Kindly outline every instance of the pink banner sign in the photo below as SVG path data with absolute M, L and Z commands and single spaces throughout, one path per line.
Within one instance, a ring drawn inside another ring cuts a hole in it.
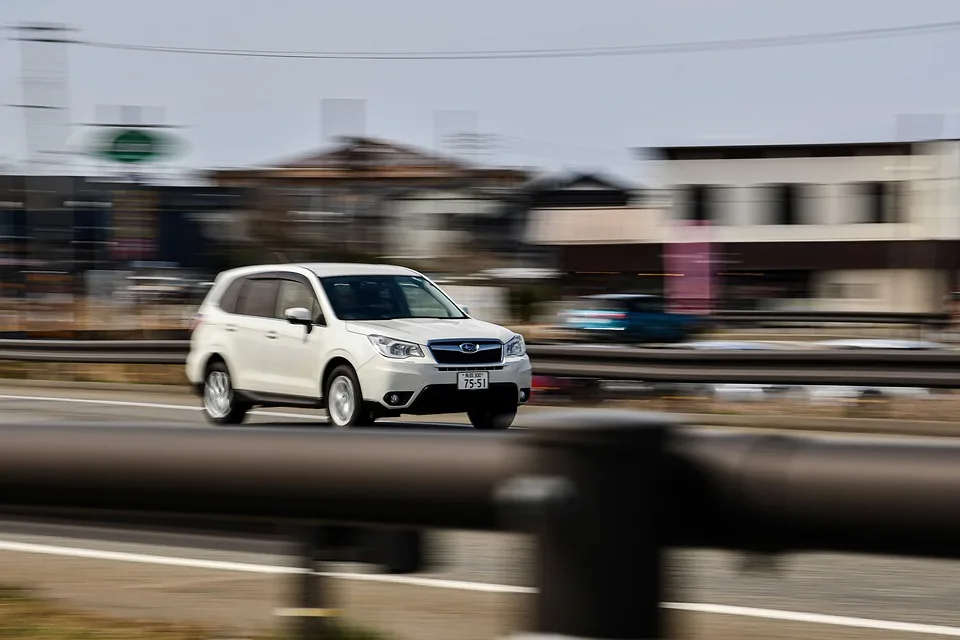
M 708 236 L 709 228 L 706 224 L 687 223 L 677 229 L 677 236 L 673 242 L 669 242 L 664 245 L 665 292 L 670 311 L 680 313 L 710 314 L 713 306 L 715 269 L 713 255 L 713 246 Z

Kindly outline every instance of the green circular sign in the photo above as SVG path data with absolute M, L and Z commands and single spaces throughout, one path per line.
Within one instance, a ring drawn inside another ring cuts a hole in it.
M 95 150 L 96 155 L 121 163 L 141 163 L 156 160 L 171 153 L 173 146 L 173 139 L 149 129 L 141 129 L 131 128 L 127 129 L 109 131 L 100 141 Z

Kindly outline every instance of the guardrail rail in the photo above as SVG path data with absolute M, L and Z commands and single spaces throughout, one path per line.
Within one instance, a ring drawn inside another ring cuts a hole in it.
M 805 436 L 719 434 L 685 430 L 666 416 L 639 413 L 575 411 L 534 417 L 529 429 L 515 433 L 217 429 L 71 425 L 0 425 L 0 515 L 31 513 L 34 518 L 155 524 L 174 519 L 182 529 L 210 527 L 247 533 L 270 523 L 300 543 L 296 619 L 301 638 L 321 638 L 325 622 L 313 613 L 331 604 L 322 600 L 317 563 L 328 558 L 322 530 L 330 525 L 520 531 L 535 535 L 536 596 L 526 625 L 531 635 L 579 638 L 667 638 L 659 607 L 665 596 L 663 557 L 666 547 L 712 547 L 768 554 L 798 551 L 829 551 L 960 558 L 960 513 L 954 508 L 960 487 L 960 443 L 830 439 Z
M 535 374 L 615 380 L 678 383 L 746 383 L 796 385 L 844 385 L 943 388 L 960 388 L 960 351 L 892 349 L 811 349 L 775 351 L 617 348 L 584 346 L 540 345 L 527 345 Z M 167 365 L 185 363 L 189 341 L 78 341 L 56 340 L 0 340 L 0 360 L 34 362 Z

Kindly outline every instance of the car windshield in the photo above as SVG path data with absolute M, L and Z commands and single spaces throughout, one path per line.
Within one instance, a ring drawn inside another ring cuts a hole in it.
M 345 276 L 320 278 L 322 285 L 336 316 L 342 320 L 355 321 L 409 318 L 430 318 L 453 319 L 466 317 L 460 309 L 432 283 L 423 277 L 403 275 L 374 275 L 370 276 Z

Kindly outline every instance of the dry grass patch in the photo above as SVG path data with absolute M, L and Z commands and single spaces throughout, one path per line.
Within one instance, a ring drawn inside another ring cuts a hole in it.
M 118 618 L 66 609 L 53 602 L 42 599 L 23 589 L 0 587 L 0 639 L 21 640 L 227 640 L 238 640 L 238 636 L 214 628 L 193 624 L 162 622 Z M 331 640 L 384 640 L 388 637 L 378 632 L 345 625 L 335 629 L 327 637 Z M 287 631 L 267 635 L 247 636 L 247 640 L 284 640 L 295 636 Z

